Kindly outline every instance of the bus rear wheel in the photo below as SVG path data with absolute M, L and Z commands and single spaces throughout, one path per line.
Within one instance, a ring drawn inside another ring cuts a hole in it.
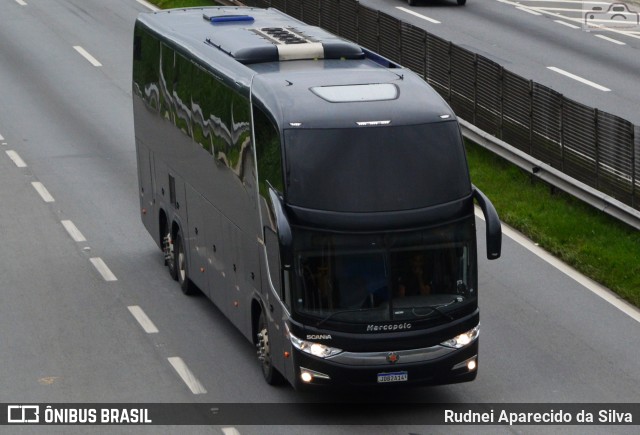
M 176 266 L 174 241 L 172 238 L 171 232 L 168 230 L 162 241 L 162 249 L 164 256 L 165 260 L 165 264 L 168 268 L 170 276 L 177 281 L 178 277 Z
M 266 382 L 270 385 L 279 385 L 283 383 L 284 379 L 280 373 L 273 367 L 270 351 L 269 341 L 268 328 L 264 312 L 261 312 L 258 324 L 258 329 L 256 345 L 258 358 L 261 365 L 263 376 Z

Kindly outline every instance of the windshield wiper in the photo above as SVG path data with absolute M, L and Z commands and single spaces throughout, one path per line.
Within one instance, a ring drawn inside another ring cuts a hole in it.
M 462 302 L 461 298 L 456 297 L 449 302 L 445 304 L 441 304 L 427 305 L 412 307 L 411 308 L 412 313 L 417 317 L 422 317 L 414 311 L 417 309 L 429 309 L 443 317 L 447 318 L 449 320 L 455 320 L 450 314 L 446 312 L 441 310 L 441 308 L 447 307 L 453 304 L 458 302 Z
M 318 327 L 333 317 L 337 315 L 342 314 L 356 312 L 368 311 L 372 309 L 370 308 L 359 308 L 355 309 L 350 309 L 333 312 L 331 313 L 327 316 L 319 321 L 316 325 L 316 327 Z
M 441 308 L 449 305 L 451 304 L 448 304 L 444 305 L 436 305 L 430 306 L 430 305 L 415 307 L 412 308 L 412 313 L 417 317 L 422 317 L 414 311 L 417 309 L 422 309 L 426 308 L 431 310 L 436 313 L 448 319 L 449 320 L 454 320 L 454 318 L 449 314 L 441 310 Z

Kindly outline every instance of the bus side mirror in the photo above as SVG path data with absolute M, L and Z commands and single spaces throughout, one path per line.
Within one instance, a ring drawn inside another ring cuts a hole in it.
M 276 223 L 280 248 L 281 260 L 281 264 L 284 269 L 287 270 L 291 268 L 293 261 L 292 234 L 290 225 L 284 210 L 279 194 L 269 185 L 269 194 L 272 206 L 275 216 Z
M 473 186 L 473 195 L 481 209 L 485 218 L 486 226 L 486 235 L 487 257 L 490 260 L 498 259 L 501 255 L 502 233 L 500 220 L 495 208 L 491 202 L 477 187 Z

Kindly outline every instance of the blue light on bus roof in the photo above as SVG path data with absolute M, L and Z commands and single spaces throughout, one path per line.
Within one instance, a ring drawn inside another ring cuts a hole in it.
M 208 20 L 213 24 L 230 23 L 240 23 L 238 22 L 250 23 L 254 22 L 254 17 L 247 15 L 228 15 L 212 16 L 210 17 L 206 15 L 203 17 Z

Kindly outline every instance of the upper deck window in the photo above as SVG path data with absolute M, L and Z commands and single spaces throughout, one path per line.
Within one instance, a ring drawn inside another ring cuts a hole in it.
M 285 187 L 287 204 L 310 209 L 343 212 L 379 212 L 418 209 L 458 200 L 471 194 L 471 187 L 464 146 L 458 123 L 453 120 L 425 124 L 342 128 L 288 129 L 284 131 Z
M 388 83 L 380 84 L 364 84 L 354 85 L 324 86 L 312 87 L 311 91 L 318 96 L 329 102 L 335 103 L 344 102 L 365 102 L 374 101 L 393 100 L 397 98 L 399 94 L 399 90 L 396 85 Z

